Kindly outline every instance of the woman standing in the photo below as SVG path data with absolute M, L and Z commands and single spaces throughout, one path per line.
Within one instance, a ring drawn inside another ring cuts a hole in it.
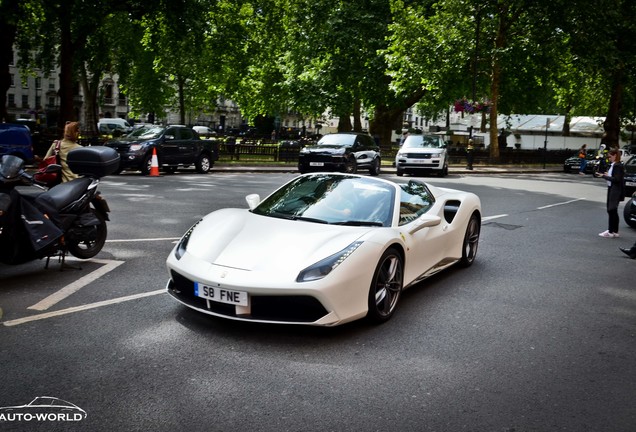
M 601 177 L 607 181 L 608 190 L 607 193 L 607 210 L 609 218 L 608 229 L 598 235 L 605 238 L 619 238 L 619 221 L 618 208 L 619 202 L 623 201 L 625 197 L 624 188 L 624 170 L 620 160 L 620 154 L 618 150 L 613 149 L 609 151 L 608 156 L 610 165 L 609 170 L 605 173 L 599 173 L 595 175 Z

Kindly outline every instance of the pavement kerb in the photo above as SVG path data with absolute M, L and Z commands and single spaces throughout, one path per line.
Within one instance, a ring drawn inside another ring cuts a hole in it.
M 495 166 L 489 165 L 487 166 L 475 165 L 473 170 L 469 170 L 464 166 L 449 166 L 449 174 L 469 174 L 473 175 L 484 174 L 498 174 L 545 173 L 564 172 L 561 166 L 534 167 L 514 166 Z M 297 167 L 293 166 L 255 165 L 229 165 L 216 163 L 210 172 L 235 172 L 244 173 L 248 172 L 271 173 L 298 173 Z M 395 174 L 397 170 L 393 167 L 382 166 L 381 173 L 388 174 Z

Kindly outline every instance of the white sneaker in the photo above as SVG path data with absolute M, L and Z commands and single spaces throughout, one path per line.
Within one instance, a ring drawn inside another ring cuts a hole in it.
M 610 233 L 613 238 L 618 238 L 620 237 L 619 233 Z
M 598 234 L 600 237 L 607 238 L 614 238 L 614 234 L 609 232 L 608 230 L 607 230 L 603 232 Z

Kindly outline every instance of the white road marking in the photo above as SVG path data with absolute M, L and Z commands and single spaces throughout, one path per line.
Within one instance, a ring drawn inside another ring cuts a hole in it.
M 124 239 L 106 240 L 107 243 L 124 242 L 140 242 L 161 241 L 175 241 L 180 239 L 180 237 L 173 237 L 169 238 L 161 238 L 139 239 Z
M 577 198 L 579 199 L 575 199 L 563 202 L 553 204 L 540 207 L 536 208 L 539 210 L 545 209 L 562 205 L 568 204 L 579 201 L 585 200 L 585 198 Z
M 53 294 L 47 297 L 34 305 L 28 307 L 28 309 L 41 311 L 49 309 L 49 308 L 78 291 L 85 286 L 121 265 L 125 261 L 120 261 L 96 259 L 92 259 L 91 262 L 95 262 L 104 265 L 96 270 L 84 276 Z
M 137 294 L 118 298 L 75 307 L 73 307 L 57 311 L 49 312 L 18 319 L 6 321 L 2 323 L 5 326 L 14 326 L 34 321 L 46 319 L 59 316 L 73 313 L 124 302 L 141 298 L 148 297 L 164 293 L 166 293 L 166 289 L 161 289 L 159 290 Z
M 510 216 L 507 214 L 499 214 L 501 215 L 496 215 L 482 218 L 482 222 L 500 218 Z

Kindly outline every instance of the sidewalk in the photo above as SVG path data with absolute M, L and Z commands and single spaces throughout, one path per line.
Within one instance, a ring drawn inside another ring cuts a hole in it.
M 545 169 L 541 166 L 526 166 L 504 165 L 500 166 L 490 165 L 475 165 L 473 170 L 468 170 L 465 166 L 455 165 L 449 166 L 449 175 L 458 174 L 468 174 L 472 175 L 487 174 L 511 174 L 532 173 L 536 174 L 545 173 L 563 172 L 563 166 L 547 165 Z M 232 165 L 221 163 L 216 163 L 210 172 L 248 172 L 273 173 L 277 172 L 284 173 L 299 173 L 295 165 L 281 166 L 263 164 L 261 165 Z M 395 174 L 397 170 L 393 167 L 384 165 L 381 168 L 381 174 Z M 364 170 L 359 173 L 364 173 Z

